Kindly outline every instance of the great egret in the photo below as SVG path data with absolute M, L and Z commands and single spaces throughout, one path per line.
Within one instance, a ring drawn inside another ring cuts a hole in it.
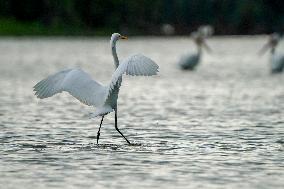
M 124 136 L 118 128 L 117 123 L 117 102 L 119 91 L 122 81 L 122 76 L 123 74 L 135 76 L 148 76 L 157 75 L 158 70 L 159 66 L 153 61 L 149 58 L 140 54 L 136 54 L 128 57 L 120 63 L 116 51 L 116 42 L 120 39 L 127 39 L 127 38 L 117 33 L 113 33 L 111 37 L 110 43 L 115 66 L 116 69 L 113 74 L 110 82 L 108 85 L 104 86 L 91 78 L 92 77 L 82 70 L 78 68 L 72 69 L 67 69 L 59 72 L 46 78 L 39 82 L 34 86 L 35 95 L 41 99 L 50 97 L 58 93 L 65 91 L 70 94 L 81 102 L 87 105 L 96 107 L 96 111 L 93 115 L 93 117 L 101 116 L 101 120 L 99 128 L 97 134 L 97 144 L 99 140 L 101 126 L 103 122 L 104 116 L 113 111 L 115 111 L 115 128 L 126 141 L 130 144 L 129 140 Z
M 194 70 L 197 65 L 199 64 L 201 55 L 202 53 L 202 47 L 203 47 L 209 52 L 211 51 L 210 47 L 206 44 L 205 39 L 202 34 L 198 32 L 194 32 L 191 36 L 192 36 L 193 40 L 197 47 L 197 52 L 193 54 L 191 54 L 183 55 L 180 60 L 179 63 L 180 68 L 184 70 Z
M 270 48 L 271 50 L 270 64 L 271 68 L 271 73 L 280 73 L 283 71 L 284 67 L 284 54 L 282 54 L 276 51 L 276 48 L 280 40 L 280 38 L 279 34 L 275 33 L 274 33 L 270 35 L 269 38 L 268 42 L 266 43 L 260 51 L 259 53 L 262 54 Z

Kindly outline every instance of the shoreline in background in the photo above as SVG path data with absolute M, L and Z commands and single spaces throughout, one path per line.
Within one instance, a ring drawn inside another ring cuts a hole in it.
M 161 32 L 146 33 L 142 30 L 140 31 L 133 29 L 129 28 L 125 28 L 119 29 L 106 27 L 96 28 L 89 28 L 85 26 L 81 26 L 75 25 L 77 26 L 72 27 L 72 25 L 66 25 L 48 26 L 38 22 L 20 22 L 13 19 L 0 19 L 0 37 L 43 37 L 47 36 L 54 37 L 58 36 L 59 37 L 69 37 L 67 36 L 76 37 L 82 37 L 86 36 L 87 37 L 98 36 L 107 37 L 112 33 L 117 32 L 122 33 L 129 36 L 166 36 L 170 37 L 187 36 L 191 33 L 186 31 L 182 32 L 178 32 L 172 35 L 166 35 Z M 261 33 L 249 34 L 246 35 L 242 34 L 219 34 L 217 33 L 213 36 L 242 36 L 265 35 L 265 33 Z
M 59 38 L 66 39 L 70 38 L 77 39 L 85 39 L 83 38 L 90 39 L 92 38 L 97 39 L 99 38 L 104 39 L 109 39 L 110 33 L 107 33 L 103 35 L 95 35 L 97 34 L 89 35 L 0 35 L 0 39 L 27 39 L 31 38 L 36 39 L 36 38 L 55 39 L 61 39 Z M 134 35 L 136 34 L 128 35 L 127 33 L 127 35 L 123 33 L 125 35 L 129 37 L 137 39 L 142 38 L 158 38 L 177 39 L 183 38 L 187 39 L 191 39 L 190 34 L 186 35 L 173 35 L 169 36 L 165 35 Z M 222 38 L 224 39 L 227 38 L 245 38 L 249 37 L 256 38 L 265 37 L 269 35 L 267 34 L 257 34 L 253 35 L 216 35 L 209 37 L 211 38 L 206 40 Z

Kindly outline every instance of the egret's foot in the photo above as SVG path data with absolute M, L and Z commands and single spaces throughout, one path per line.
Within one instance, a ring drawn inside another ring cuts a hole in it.
M 143 146 L 143 144 L 139 143 L 132 143 L 128 145 L 132 146 Z
M 124 137 L 128 144 L 131 145 L 131 144 L 127 138 L 125 137 Z

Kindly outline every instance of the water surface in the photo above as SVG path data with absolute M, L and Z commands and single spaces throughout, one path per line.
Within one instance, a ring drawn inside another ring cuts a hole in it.
M 269 74 L 268 54 L 260 57 L 255 54 L 265 41 L 265 37 L 220 38 L 209 39 L 208 43 L 215 52 L 211 54 L 204 53 L 201 64 L 195 72 L 185 72 L 178 70 L 176 64 L 182 54 L 196 51 L 189 38 L 133 38 L 118 43 L 118 52 L 121 59 L 138 52 L 150 57 L 160 65 L 160 75 L 155 77 L 124 77 L 118 103 L 118 120 L 120 129 L 134 145 L 129 146 L 114 129 L 114 114 L 106 116 L 101 132 L 100 144 L 96 146 L 96 135 L 100 119 L 89 119 L 89 114 L 95 109 L 85 106 L 67 94 L 61 94 L 45 100 L 37 100 L 33 94 L 32 87 L 41 79 L 63 68 L 80 67 L 104 84 L 108 83 L 114 68 L 110 51 L 108 38 L 0 38 L 0 188 L 10 189 L 19 188 L 160 188 L 228 188 L 234 189 L 245 188 L 284 188 L 284 74 L 274 75 Z

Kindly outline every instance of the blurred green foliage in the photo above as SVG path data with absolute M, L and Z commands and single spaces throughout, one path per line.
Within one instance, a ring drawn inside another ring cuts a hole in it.
M 177 34 L 187 34 L 195 29 L 200 25 L 208 24 L 213 25 L 217 34 L 246 34 L 267 33 L 275 31 L 282 32 L 284 28 L 284 0 L 0 0 L 0 35 L 101 35 L 108 34 L 115 31 L 130 34 L 161 34 L 161 26 L 166 23 L 170 24 L 174 26 Z

